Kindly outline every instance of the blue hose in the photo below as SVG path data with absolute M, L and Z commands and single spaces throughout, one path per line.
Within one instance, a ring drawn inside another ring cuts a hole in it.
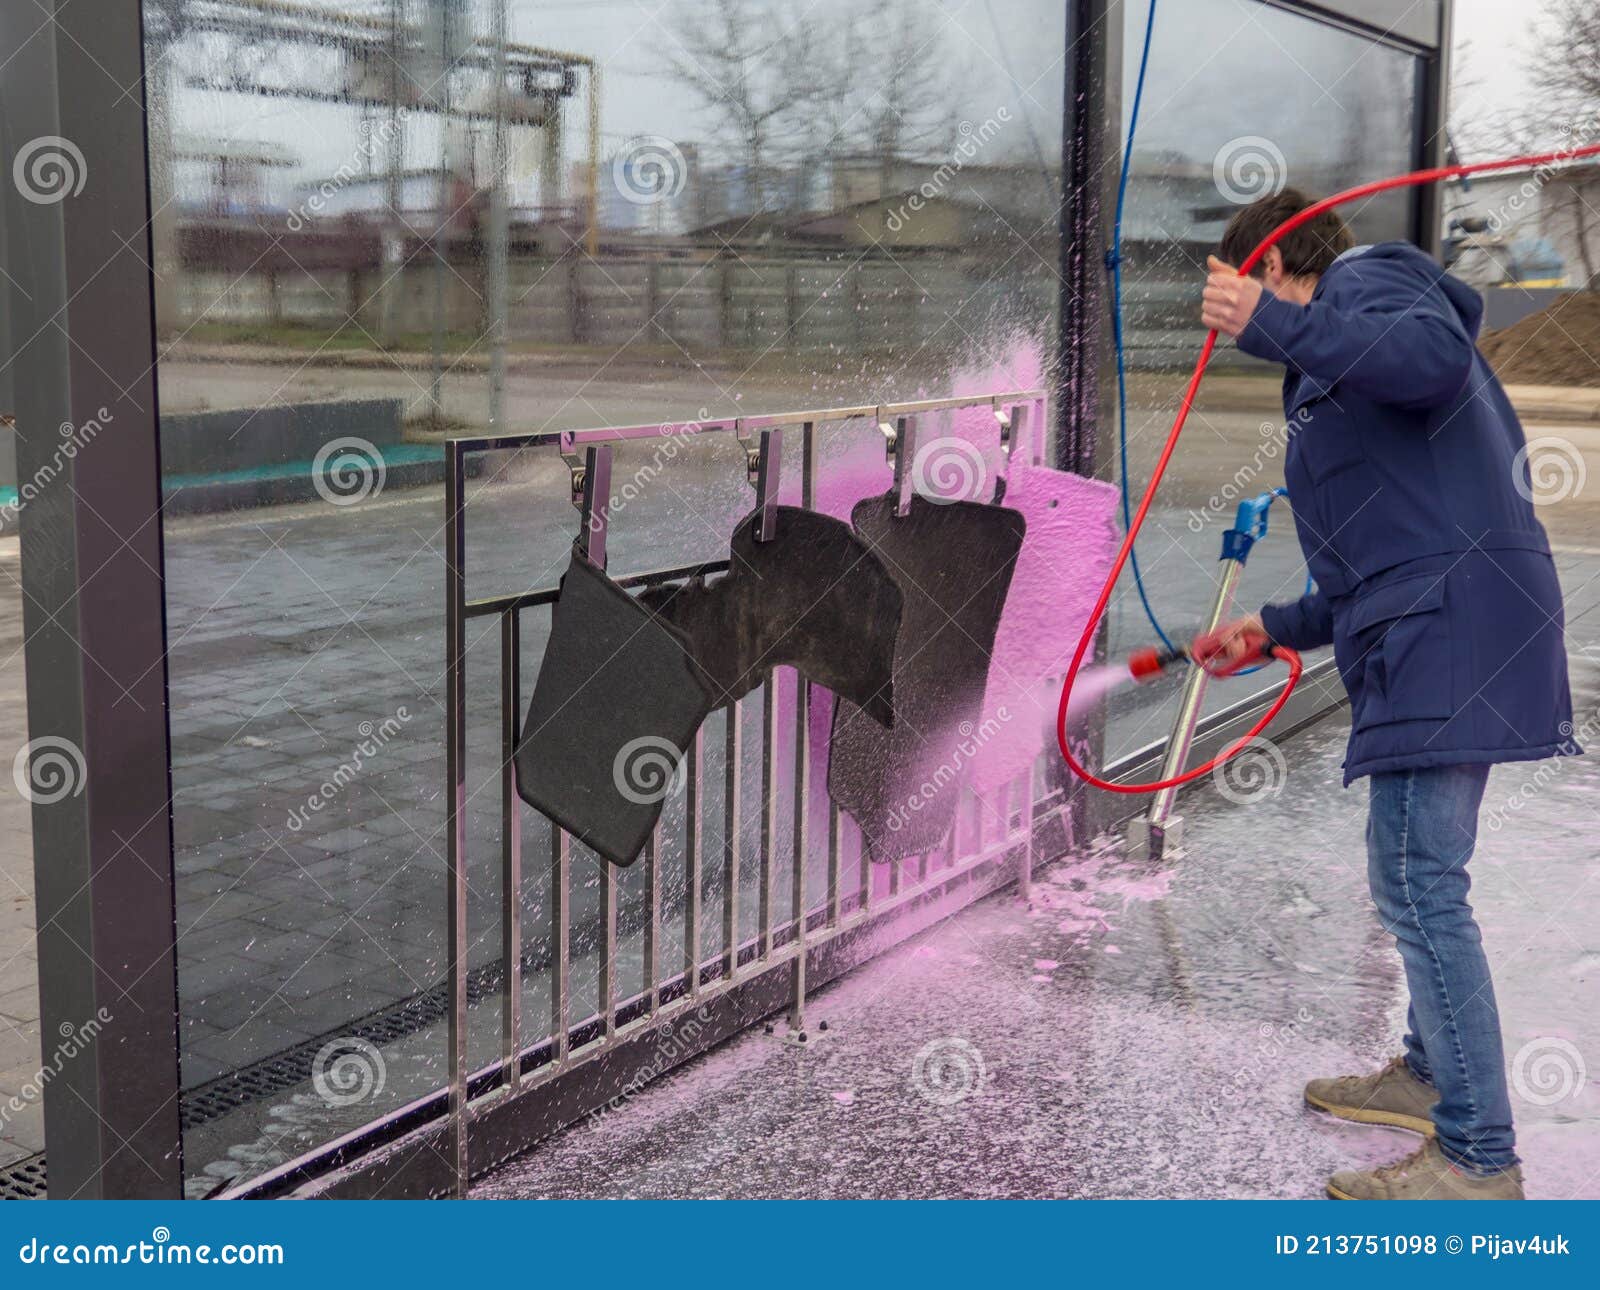
M 1112 276 L 1111 314 L 1117 373 L 1119 416 L 1118 428 L 1121 506 L 1125 530 L 1131 525 L 1132 511 L 1128 477 L 1128 409 L 1122 305 L 1121 251 L 1123 219 L 1133 151 L 1153 32 L 1157 0 L 1151 0 L 1149 8 L 1126 142 L 1123 153 L 1115 211 L 1111 250 L 1107 253 L 1106 262 Z M 1170 651 L 1176 648 L 1155 615 L 1146 591 L 1136 550 L 1130 548 L 1130 562 L 1136 587 L 1145 615 L 1164 647 Z
M 1122 302 L 1122 228 L 1132 157 L 1148 64 L 1158 0 L 1150 0 L 1126 141 L 1123 152 L 1115 210 L 1111 249 L 1105 258 L 1112 277 L 1111 315 L 1116 363 L 1119 414 L 1118 431 L 1121 506 L 1125 531 L 1132 523 L 1132 510 L 1128 475 L 1128 410 Z M 1171 652 L 1176 648 L 1154 613 L 1144 584 L 1136 549 L 1129 547 L 1130 565 L 1144 613 L 1163 646 Z M 1259 665 L 1234 674 L 1242 677 L 1260 669 Z M 1313 582 L 1308 571 L 1305 591 L 1310 592 Z

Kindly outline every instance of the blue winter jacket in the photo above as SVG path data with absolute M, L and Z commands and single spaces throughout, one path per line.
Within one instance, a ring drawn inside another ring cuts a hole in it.
M 1301 650 L 1331 643 L 1353 707 L 1344 782 L 1379 771 L 1453 764 L 1526 760 L 1579 751 L 1572 738 L 1562 596 L 1545 531 L 1535 515 L 1524 437 L 1518 418 L 1475 343 L 1484 307 L 1479 296 L 1411 244 L 1396 242 L 1355 249 L 1329 267 L 1303 308 L 1265 292 L 1237 344 L 1249 354 L 1285 364 L 1284 404 L 1290 430 L 1284 468 L 1298 536 L 1317 589 L 1297 602 L 1264 607 L 1263 623 L 1274 640 Z

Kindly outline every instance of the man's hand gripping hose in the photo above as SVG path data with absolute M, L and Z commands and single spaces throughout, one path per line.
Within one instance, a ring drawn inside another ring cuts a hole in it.
M 1290 673 L 1282 691 L 1249 731 L 1212 759 L 1171 778 L 1136 784 L 1119 784 L 1100 778 L 1081 764 L 1068 743 L 1068 713 L 1073 687 L 1184 427 L 1219 337 L 1214 329 L 1207 334 L 1168 435 L 1137 510 L 1129 524 L 1103 588 L 1088 619 L 1064 679 L 1057 714 L 1057 741 L 1065 762 L 1078 777 L 1104 790 L 1127 794 L 1153 792 L 1190 782 L 1210 772 L 1238 753 L 1267 728 L 1287 702 L 1304 670 L 1297 651 L 1267 642 L 1261 652 L 1287 664 Z M 1387 191 L 1491 171 L 1550 166 L 1600 154 L 1600 143 L 1540 154 L 1420 170 L 1359 185 L 1311 204 L 1272 231 L 1238 266 L 1240 276 L 1251 274 L 1271 247 L 1290 232 L 1333 208 Z M 1230 663 L 1227 672 L 1236 671 L 1246 660 Z M 1227 675 L 1196 659 L 1216 675 Z

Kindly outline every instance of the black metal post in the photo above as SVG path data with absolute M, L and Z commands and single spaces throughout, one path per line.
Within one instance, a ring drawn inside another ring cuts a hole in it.
M 1062 203 L 1060 227 L 1060 311 L 1058 372 L 1056 390 L 1056 467 L 1088 475 L 1104 474 L 1110 467 L 1096 458 L 1097 429 L 1105 408 L 1102 377 L 1107 360 L 1108 307 L 1105 263 L 1118 163 L 1116 128 L 1119 119 L 1123 9 L 1122 0 L 1067 0 L 1064 102 Z
M 1447 135 L 1449 80 L 1454 0 L 1440 0 L 1439 27 L 1439 46 L 1424 60 L 1420 81 L 1419 155 L 1414 162 L 1419 167 L 1437 167 L 1447 163 L 1448 142 Z M 1441 250 L 1445 193 L 1442 185 L 1433 184 L 1418 189 L 1414 210 L 1417 225 L 1413 236 L 1420 247 L 1437 257 Z

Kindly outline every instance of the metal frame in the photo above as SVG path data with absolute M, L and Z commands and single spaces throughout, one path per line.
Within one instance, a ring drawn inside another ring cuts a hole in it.
M 1448 19 L 1441 12 L 1453 5 L 1454 0 L 1260 0 L 1266 4 L 1298 13 L 1326 25 L 1336 26 L 1372 40 L 1421 52 L 1449 48 Z
M 1056 444 L 1058 465 L 1110 481 L 1116 476 L 1115 444 L 1097 434 L 1099 424 L 1116 424 L 1114 360 L 1107 342 L 1105 272 L 1099 255 L 1084 253 L 1083 247 L 1109 248 L 1121 147 L 1123 40 L 1129 14 L 1143 11 L 1140 0 L 1067 0 L 1066 102 L 1081 106 L 1068 114 L 1063 140 L 1062 284 L 1058 364 Z M 1252 0 L 1419 56 L 1421 110 L 1412 158 L 1416 167 L 1443 164 L 1449 55 L 1455 0 Z M 1437 254 L 1440 239 L 1439 194 L 1423 188 L 1413 203 L 1412 237 L 1423 248 Z M 1135 813 L 1105 793 L 1086 799 L 1089 831 L 1117 828 Z M 1239 711 L 1259 713 L 1271 699 L 1271 688 L 1239 704 Z M 1083 737 L 1093 751 L 1104 752 L 1104 728 L 1090 723 Z M 1103 633 L 1094 657 L 1104 657 Z
M 42 1028 L 45 1051 L 101 1015 L 111 1018 L 48 1082 L 44 1097 L 51 1196 L 177 1198 L 182 1190 L 174 899 L 160 483 L 145 115 L 138 110 L 144 51 L 139 5 L 46 0 L 38 5 L 0 5 L 0 124 L 4 132 L 6 264 L 10 288 L 19 478 L 42 483 L 21 514 L 26 679 L 30 740 L 61 740 L 78 754 L 76 791 L 32 807 Z M 51 135 L 70 140 L 83 156 L 83 190 L 53 203 L 31 203 L 11 181 L 12 159 L 25 143 Z M 63 462 L 59 427 L 82 427 L 93 420 L 105 430 Z
M 810 792 L 809 685 L 801 678 L 792 730 L 779 723 L 775 674 L 764 681 L 756 933 L 741 933 L 742 808 L 751 791 L 743 776 L 741 703 L 730 704 L 725 730 L 722 945 L 708 957 L 699 944 L 704 853 L 704 730 L 694 740 L 685 773 L 685 962 L 659 963 L 661 827 L 641 858 L 648 899 L 643 992 L 624 999 L 617 992 L 618 886 L 611 866 L 602 863 L 598 1015 L 571 1015 L 571 838 L 552 825 L 553 919 L 552 1014 L 528 1043 L 520 1010 L 522 939 L 518 907 L 524 860 L 512 753 L 521 716 L 520 614 L 555 604 L 560 588 L 477 599 L 468 598 L 464 490 L 470 456 L 509 449 L 554 449 L 570 466 L 570 497 L 580 514 L 574 548 L 603 568 L 611 449 L 617 443 L 674 436 L 682 427 L 656 424 L 578 431 L 492 435 L 452 440 L 446 447 L 445 515 L 448 984 L 448 1087 L 351 1138 L 328 1146 L 224 1195 L 273 1195 L 409 1132 L 391 1156 L 365 1162 L 332 1188 L 388 1194 L 465 1194 L 469 1179 L 617 1095 L 616 1076 L 645 1039 L 689 1012 L 712 1008 L 719 1038 L 787 1004 L 790 1034 L 803 1042 L 807 990 L 925 925 L 907 910 L 951 912 L 974 897 L 1031 874 L 1038 825 L 1065 805 L 1036 797 L 1042 777 L 1032 770 L 1008 790 L 1001 829 L 977 828 L 967 852 L 953 839 L 940 856 L 888 865 L 886 898 L 863 854 L 853 892 L 842 890 L 842 864 L 853 827 L 830 805 L 825 890 L 815 899 L 808 890 Z M 501 1054 L 487 1069 L 469 1069 L 466 941 L 466 623 L 498 617 L 501 649 L 502 982 Z M 732 433 L 744 446 L 758 514 L 771 518 L 776 501 L 783 430 L 797 427 L 802 441 L 801 505 L 814 506 L 819 424 L 892 427 L 885 453 L 908 498 L 916 419 L 987 406 L 1008 460 L 1032 426 L 1045 424 L 1046 392 L 1026 390 L 891 405 L 832 408 L 694 423 L 694 434 Z M 627 588 L 659 585 L 728 568 L 725 559 L 619 577 Z M 782 861 L 792 866 L 790 916 L 778 919 L 773 890 Z M 781 784 L 776 770 L 785 739 L 795 749 L 797 774 Z M 789 837 L 779 836 L 777 804 L 786 793 L 796 806 Z M 835 943 L 847 938 L 859 948 L 841 957 Z M 1015 794 L 1024 803 L 1016 828 L 1010 803 Z M 680 1060 L 708 1044 L 683 1044 Z M 872 938 L 855 935 L 870 922 Z

